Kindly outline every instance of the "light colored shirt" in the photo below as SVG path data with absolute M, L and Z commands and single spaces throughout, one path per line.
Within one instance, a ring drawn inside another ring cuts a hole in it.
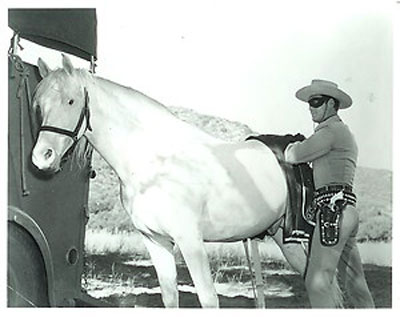
M 312 162 L 314 181 L 316 189 L 326 185 L 335 184 L 346 184 L 352 186 L 356 169 L 358 150 L 355 139 L 348 126 L 343 123 L 339 116 L 335 115 L 320 123 L 315 129 L 314 133 L 310 137 L 303 141 L 289 144 L 284 153 L 286 161 L 293 164 L 308 162 Z

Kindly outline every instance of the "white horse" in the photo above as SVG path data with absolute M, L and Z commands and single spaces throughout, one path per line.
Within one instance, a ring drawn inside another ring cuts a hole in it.
M 173 250 L 174 244 L 179 247 L 192 277 L 202 307 L 218 307 L 218 299 L 212 279 L 204 242 L 223 242 L 238 241 L 258 234 L 273 224 L 283 216 L 286 207 L 288 191 L 284 175 L 274 154 L 266 146 L 256 141 L 249 141 L 232 144 L 221 141 L 178 119 L 163 105 L 139 92 L 95 76 L 84 70 L 74 69 L 69 59 L 63 55 L 63 68 L 51 71 L 40 58 L 37 66 L 43 79 L 37 87 L 33 103 L 42 113 L 42 127 L 32 153 L 32 161 L 40 170 L 57 171 L 60 167 L 60 160 L 73 143 L 84 136 L 116 172 L 120 180 L 121 200 L 135 227 L 142 235 L 158 275 L 164 306 L 169 307 L 178 307 L 177 273 Z M 306 256 L 301 246 L 294 244 L 282 244 L 282 229 L 274 237 L 290 264 L 303 275 L 306 265 Z

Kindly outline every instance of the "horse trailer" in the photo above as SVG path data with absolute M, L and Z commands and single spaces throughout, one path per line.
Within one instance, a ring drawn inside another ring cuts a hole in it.
M 7 280 L 8 306 L 85 306 L 102 305 L 82 291 L 81 282 L 84 265 L 84 250 L 85 228 L 88 218 L 88 205 L 89 181 L 92 171 L 89 158 L 83 166 L 74 163 L 70 155 L 66 158 L 61 171 L 54 175 L 47 175 L 38 171 L 31 161 L 31 153 L 37 134 L 37 118 L 30 104 L 35 88 L 41 78 L 37 67 L 22 60 L 18 55 L 20 38 L 81 58 L 89 62 L 93 72 L 96 58 L 97 40 L 97 22 L 95 9 L 9 9 L 9 26 L 14 33 L 8 54 L 8 213 L 8 267 Z

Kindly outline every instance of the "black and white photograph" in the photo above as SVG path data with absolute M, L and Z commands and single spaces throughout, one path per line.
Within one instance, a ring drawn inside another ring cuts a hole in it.
M 156 0 L 110 1 L 7 1 L 0 6 L 2 16 L 1 37 L 3 57 L 1 65 L 3 109 L 3 206 L 7 205 L 7 219 L 3 219 L 3 308 L 12 315 L 16 308 L 75 307 L 83 313 L 89 308 L 130 308 L 129 314 L 155 312 L 160 314 L 181 308 L 187 313 L 220 308 L 220 313 L 259 313 L 263 308 L 308 314 L 311 309 L 377 309 L 379 313 L 394 313 L 400 302 L 396 266 L 396 208 L 398 204 L 396 127 L 398 112 L 397 72 L 400 0 L 276 1 L 246 0 L 164 1 Z

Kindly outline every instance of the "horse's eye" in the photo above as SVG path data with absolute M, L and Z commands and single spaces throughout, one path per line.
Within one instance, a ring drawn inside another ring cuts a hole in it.
M 71 98 L 68 103 L 70 104 L 68 105 L 72 105 L 74 102 L 73 98 L 72 100 Z

